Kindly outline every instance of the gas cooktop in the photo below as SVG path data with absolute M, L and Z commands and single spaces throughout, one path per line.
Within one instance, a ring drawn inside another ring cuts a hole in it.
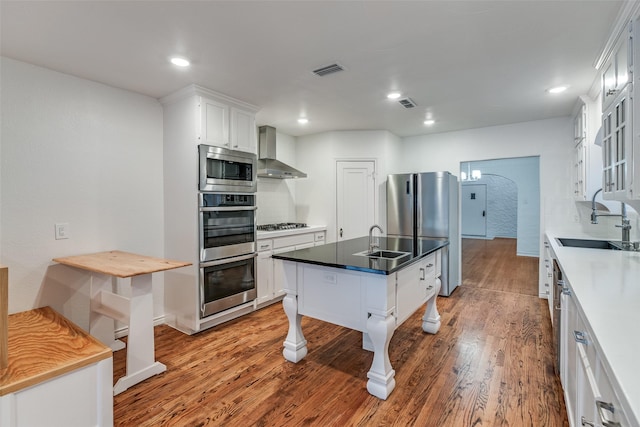
M 306 228 L 308 224 L 304 223 L 279 223 L 277 224 L 270 224 L 258 225 L 257 228 L 258 231 L 271 231 L 286 230 L 293 229 Z

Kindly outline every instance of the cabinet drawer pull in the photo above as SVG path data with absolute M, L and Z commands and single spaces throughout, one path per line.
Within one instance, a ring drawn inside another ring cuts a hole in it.
M 583 415 L 581 418 L 581 425 L 583 426 L 587 426 L 594 427 L 595 425 L 595 423 L 593 422 L 586 421 L 586 419 Z
M 586 345 L 588 345 L 588 342 L 584 334 L 584 332 L 580 331 L 576 331 L 574 330 L 573 332 L 575 341 L 578 343 Z
M 612 403 L 609 403 L 598 400 L 596 400 L 596 404 L 600 418 L 604 427 L 619 427 L 622 425 L 618 422 L 613 420 L 614 409 L 615 409 Z M 609 414 L 613 415 L 610 418 Z
M 430 263 L 425 267 L 430 268 L 434 266 L 432 263 Z
M 427 290 L 429 290 L 433 289 L 433 285 L 429 285 L 427 288 Z

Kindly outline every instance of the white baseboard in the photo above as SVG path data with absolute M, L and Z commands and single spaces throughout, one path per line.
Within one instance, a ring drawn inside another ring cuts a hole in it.
M 114 332 L 114 334 L 116 339 L 121 338 L 125 336 L 128 336 L 128 326 L 123 326 L 125 327 L 117 328 Z M 153 323 L 154 327 L 157 326 L 161 325 L 165 323 L 165 316 L 163 315 L 154 318 Z

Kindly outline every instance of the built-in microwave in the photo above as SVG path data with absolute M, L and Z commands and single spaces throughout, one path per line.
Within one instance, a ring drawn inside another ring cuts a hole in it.
M 227 192 L 256 192 L 256 180 L 257 158 L 255 154 L 213 146 L 201 144 L 199 147 L 199 190 L 203 192 L 216 192 L 220 191 Z

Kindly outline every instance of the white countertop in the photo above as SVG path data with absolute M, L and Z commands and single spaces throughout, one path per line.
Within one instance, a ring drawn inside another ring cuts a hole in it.
M 279 237 L 316 232 L 322 231 L 326 231 L 326 225 L 312 225 L 302 228 L 281 230 L 271 231 L 257 231 L 257 239 L 269 239 Z
M 548 240 L 564 274 L 564 279 L 569 282 L 578 303 L 595 337 L 595 346 L 604 357 L 603 364 L 612 380 L 616 382 L 626 399 L 626 406 L 633 412 L 628 414 L 631 423 L 639 423 L 640 417 L 640 252 L 563 247 L 558 244 L 555 237 L 584 238 L 594 239 L 588 236 L 547 231 Z

